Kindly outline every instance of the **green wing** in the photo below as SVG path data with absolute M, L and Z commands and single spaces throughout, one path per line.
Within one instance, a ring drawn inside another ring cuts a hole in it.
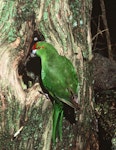
M 57 58 L 53 58 L 50 62 L 49 60 L 46 66 L 45 64 L 44 67 L 42 70 L 42 80 L 45 87 L 53 97 L 56 97 L 60 99 L 60 98 L 65 100 L 70 101 L 72 95 L 70 94 L 72 93 L 77 94 L 78 86 L 78 81 L 76 72 L 71 62 L 66 58 L 58 55 Z
M 78 83 L 77 76 L 76 72 L 73 66 L 70 61 L 66 58 L 61 56 L 57 56 L 57 58 L 53 57 L 52 61 L 48 61 L 48 64 L 43 66 L 46 68 L 43 68 L 42 75 L 43 73 L 42 77 L 43 83 L 46 88 L 49 92 L 52 97 L 53 97 L 55 101 L 53 103 L 53 122 L 52 139 L 54 144 L 56 141 L 56 136 L 58 136 L 61 141 L 62 137 L 62 130 L 63 114 L 64 114 L 63 110 L 63 106 L 62 102 L 65 103 L 70 106 L 74 108 L 73 104 L 70 101 L 72 96 L 71 93 L 77 94 Z

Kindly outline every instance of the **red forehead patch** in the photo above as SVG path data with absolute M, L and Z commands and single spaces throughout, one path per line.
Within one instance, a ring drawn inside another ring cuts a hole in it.
M 36 49 L 36 43 L 32 46 L 32 50 Z

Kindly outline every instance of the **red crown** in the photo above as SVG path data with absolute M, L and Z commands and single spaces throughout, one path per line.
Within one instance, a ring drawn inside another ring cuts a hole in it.
M 36 43 L 32 46 L 32 50 L 36 49 Z

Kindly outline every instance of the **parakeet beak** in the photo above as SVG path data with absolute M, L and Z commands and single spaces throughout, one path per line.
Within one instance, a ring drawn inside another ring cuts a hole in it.
M 32 53 L 35 55 L 37 50 L 35 49 L 31 51 L 33 52 Z
M 38 50 L 34 49 L 34 51 L 33 49 L 30 55 L 31 57 L 35 57 L 36 55 L 36 51 Z

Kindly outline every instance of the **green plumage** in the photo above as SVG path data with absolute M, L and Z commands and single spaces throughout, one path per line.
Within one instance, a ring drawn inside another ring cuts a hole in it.
M 72 100 L 74 95 L 77 95 L 78 91 L 78 81 L 76 71 L 72 64 L 66 57 L 59 55 L 55 48 L 50 44 L 45 42 L 38 42 L 32 47 L 35 48 L 37 50 L 36 53 L 37 56 L 41 58 L 42 69 L 41 74 L 42 81 L 44 86 L 49 93 L 53 98 L 54 99 L 53 104 L 53 128 L 52 135 L 53 143 L 54 141 L 55 143 L 57 135 L 60 139 L 61 140 L 62 138 L 62 129 L 63 111 L 63 107 L 64 103 L 65 103 L 70 106 L 73 107 Z

